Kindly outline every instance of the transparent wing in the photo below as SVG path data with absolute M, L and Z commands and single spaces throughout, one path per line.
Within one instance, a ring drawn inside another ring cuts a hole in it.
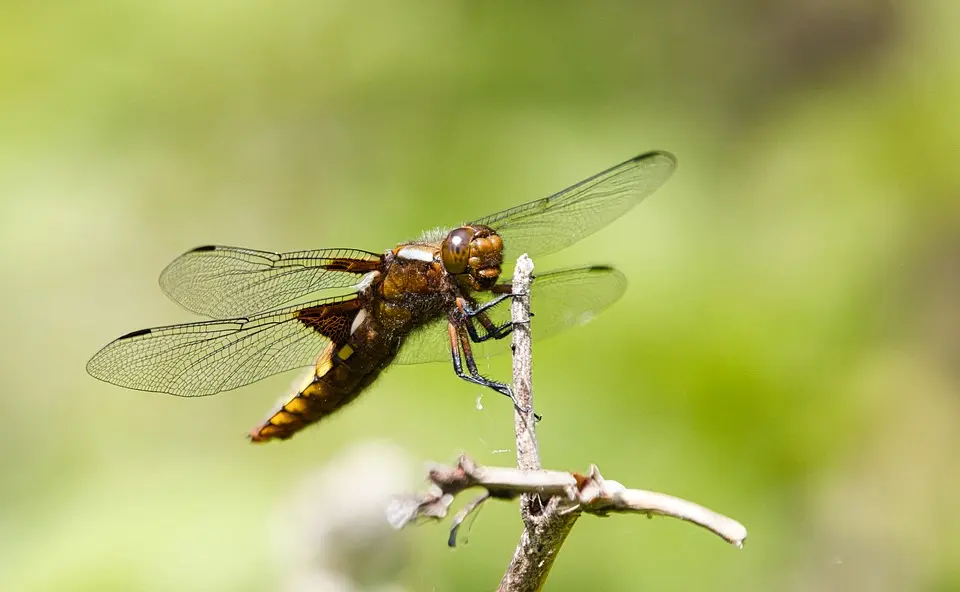
M 441 361 L 449 361 L 451 357 L 446 317 L 441 317 L 422 326 L 413 331 L 405 338 L 398 354 L 393 361 L 394 364 L 414 364 Z
M 640 155 L 595 175 L 551 196 L 517 206 L 471 222 L 490 226 L 500 234 L 504 243 L 504 261 L 513 261 L 524 252 L 536 256 L 558 251 L 597 231 L 628 211 L 645 198 L 653 193 L 670 177 L 678 162 L 671 153 L 655 151 Z
M 205 246 L 191 250 L 177 258 L 160 274 L 160 286 L 171 299 L 192 312 L 214 318 L 224 318 L 254 314 L 271 309 L 322 289 L 351 287 L 357 284 L 366 273 L 379 267 L 382 256 L 365 251 L 344 249 L 331 249 L 278 253 L 226 246 Z
M 536 276 L 531 291 L 531 309 L 534 314 L 531 324 L 532 338 L 538 340 L 549 337 L 567 328 L 585 324 L 621 297 L 626 287 L 626 278 L 617 270 L 603 265 L 550 272 Z M 426 325 L 413 332 L 404 342 L 394 362 L 398 364 L 411 364 L 438 361 L 450 361 L 450 350 L 446 318 L 441 318 Z M 509 352 L 511 339 L 507 337 L 499 340 L 489 340 L 476 347 L 476 353 L 479 357 L 497 355 Z M 490 319 L 497 323 L 502 323 L 510 320 L 510 298 L 489 311 Z
M 106 346 L 88 362 L 87 371 L 95 378 L 127 388 L 186 396 L 203 396 L 237 388 L 286 370 L 312 365 L 327 345 L 338 337 L 337 331 L 346 331 L 360 306 L 354 295 L 315 301 L 305 305 L 277 310 L 249 317 L 175 325 L 137 331 L 121 337 Z

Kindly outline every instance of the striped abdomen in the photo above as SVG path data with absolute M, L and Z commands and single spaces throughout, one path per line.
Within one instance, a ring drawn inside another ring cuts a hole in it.
M 254 442 L 262 442 L 272 439 L 287 439 L 306 426 L 316 422 L 333 413 L 355 399 L 366 387 L 372 383 L 393 358 L 396 352 L 391 350 L 387 343 L 369 343 L 358 350 L 350 342 L 337 347 L 331 343 L 319 357 L 315 370 L 311 373 L 310 382 L 274 412 L 260 425 L 251 430 L 249 437 Z

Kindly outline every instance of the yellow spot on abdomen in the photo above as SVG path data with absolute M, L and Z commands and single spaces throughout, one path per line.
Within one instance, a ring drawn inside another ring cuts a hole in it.
M 348 344 L 342 347 L 337 353 L 338 357 L 342 360 L 346 360 L 354 353 L 354 349 Z
M 262 442 L 274 437 L 278 436 L 282 433 L 280 427 L 268 424 L 252 431 L 250 437 L 255 442 Z
M 307 409 L 307 403 L 304 397 L 310 395 L 302 395 L 294 398 L 284 405 L 283 409 L 289 412 L 297 414 L 304 414 Z M 303 391 L 305 392 L 311 389 L 312 385 Z
M 270 423 L 275 425 L 282 426 L 288 425 L 297 421 L 297 417 L 294 415 L 285 411 L 279 411 L 270 418 Z

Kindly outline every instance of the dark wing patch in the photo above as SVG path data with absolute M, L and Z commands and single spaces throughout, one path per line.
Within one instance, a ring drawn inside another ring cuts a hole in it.
M 381 255 L 360 250 L 332 249 L 278 253 L 233 247 L 212 245 L 195 248 L 175 259 L 160 275 L 160 286 L 171 299 L 190 311 L 213 318 L 223 318 L 255 314 L 275 307 L 320 290 L 355 286 L 366 273 L 379 269 L 382 259 Z
M 299 320 L 305 325 L 331 340 L 336 345 L 344 344 L 350 336 L 350 329 L 362 306 L 359 298 L 336 304 L 305 308 L 298 313 Z

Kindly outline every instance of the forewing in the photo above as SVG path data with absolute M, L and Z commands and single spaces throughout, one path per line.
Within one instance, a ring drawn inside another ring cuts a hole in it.
M 355 296 L 326 299 L 243 318 L 175 325 L 137 331 L 121 337 L 106 346 L 88 362 L 87 371 L 96 378 L 126 388 L 185 396 L 203 396 L 237 388 L 286 370 L 312 365 L 327 345 L 344 339 L 360 306 Z
M 536 276 L 531 291 L 531 310 L 534 314 L 531 324 L 532 338 L 538 340 L 552 336 L 570 327 L 586 324 L 622 296 L 626 287 L 626 278 L 616 269 L 605 266 L 593 266 L 548 272 Z M 439 361 L 450 361 L 450 346 L 446 327 L 448 319 L 442 318 L 415 330 L 404 342 L 394 363 L 405 364 Z M 498 340 L 489 340 L 475 347 L 478 356 L 492 356 L 510 352 L 511 337 Z M 510 298 L 488 312 L 491 320 L 499 324 L 510 320 Z
M 504 241 L 504 261 L 513 261 L 522 253 L 537 256 L 558 251 L 597 231 L 625 213 L 645 198 L 653 193 L 668 179 L 676 167 L 677 161 L 671 153 L 654 151 L 633 158 L 582 181 L 551 196 L 514 207 L 472 222 L 493 227 Z
M 225 318 L 255 314 L 281 305 L 319 290 L 355 286 L 365 274 L 379 268 L 381 255 L 360 250 L 332 249 L 278 253 L 226 246 L 206 246 L 191 250 L 174 260 L 160 275 L 160 286 L 171 299 L 190 311 L 213 318 Z

